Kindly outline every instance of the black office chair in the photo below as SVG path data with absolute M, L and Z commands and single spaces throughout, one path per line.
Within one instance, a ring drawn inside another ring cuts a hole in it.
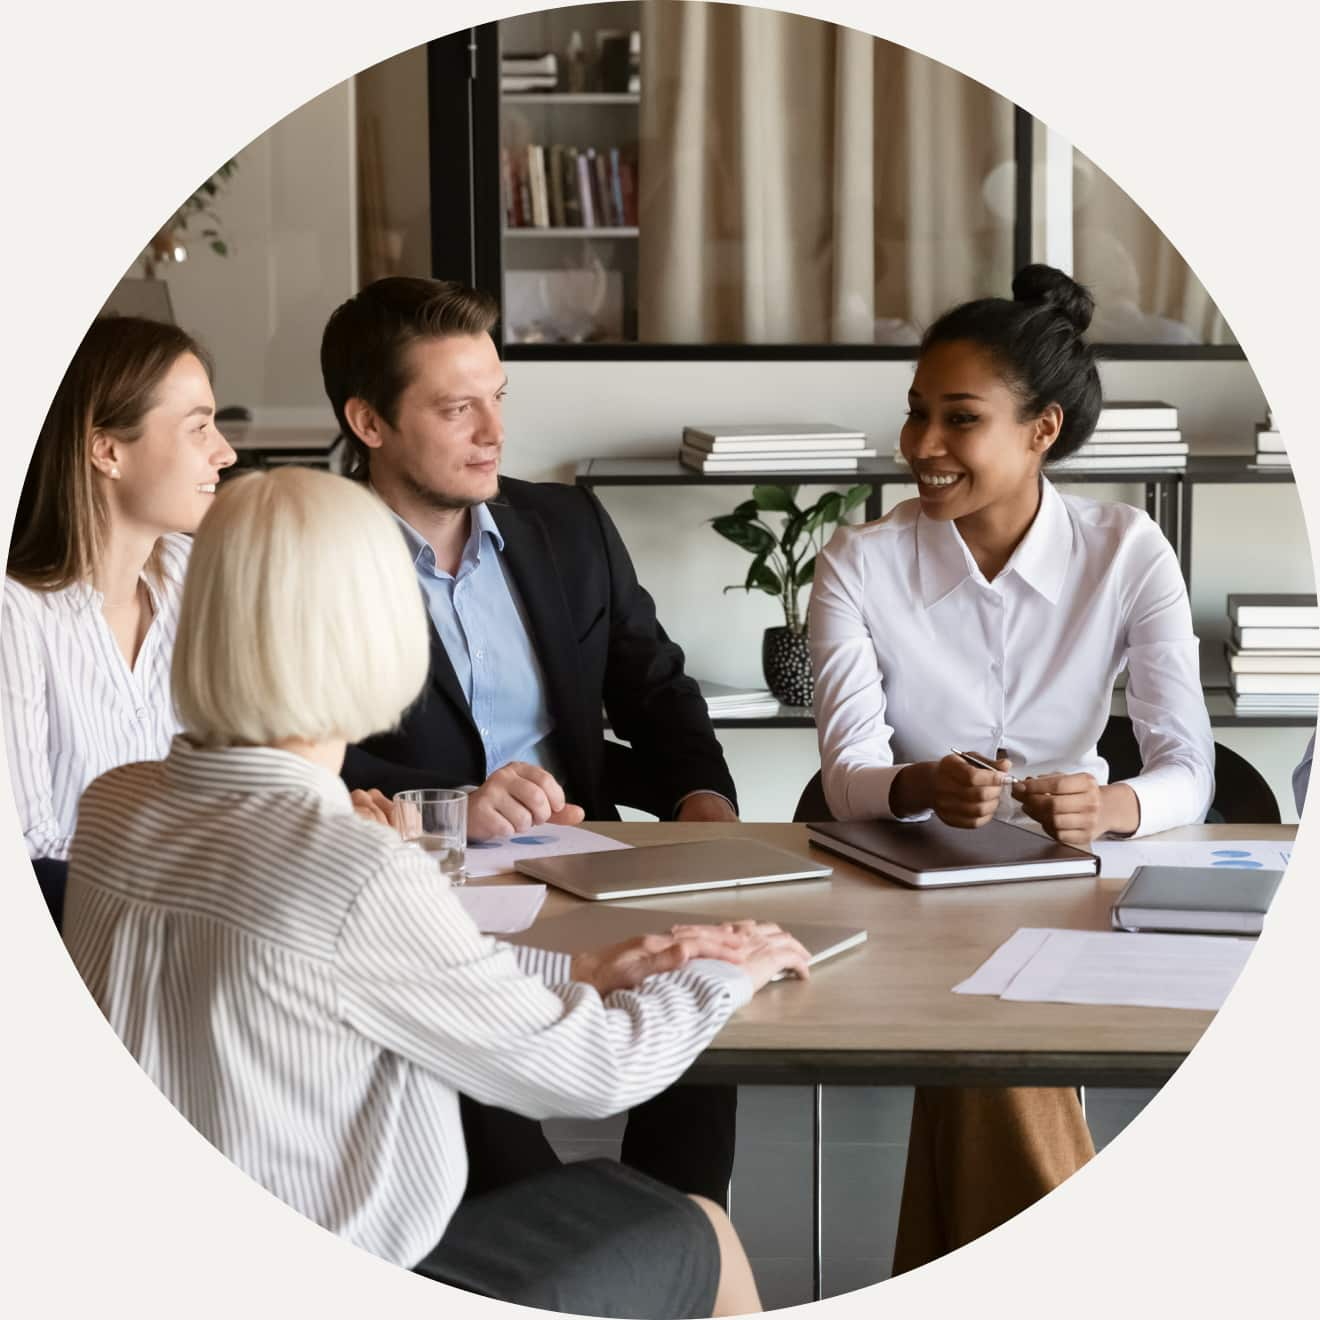
M 1242 756 L 1226 746 L 1215 742 L 1215 793 L 1206 818 L 1208 823 L 1229 823 L 1280 824 L 1281 815 L 1277 800 L 1264 777 Z M 1130 718 L 1122 715 L 1112 715 L 1098 743 L 1098 753 L 1108 762 L 1110 782 L 1136 777 L 1141 771 L 1141 756 Z
M 32 865 L 43 896 L 53 919 L 58 929 L 62 927 L 62 917 L 68 869 L 68 861 L 46 858 L 32 860 Z
M 793 818 L 794 823 L 807 822 L 826 822 L 834 819 L 827 804 L 823 788 L 822 773 L 819 769 L 809 781 L 800 797 Z

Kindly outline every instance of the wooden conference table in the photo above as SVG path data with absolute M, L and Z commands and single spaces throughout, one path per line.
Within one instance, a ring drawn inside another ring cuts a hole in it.
M 795 919 L 866 927 L 867 942 L 815 968 L 809 984 L 789 979 L 766 987 L 731 1020 L 689 1072 L 687 1080 L 752 1084 L 1159 1086 L 1174 1072 L 1214 1016 L 1202 1011 L 1002 1001 L 996 997 L 953 995 L 952 990 L 1022 926 L 1108 930 L 1110 907 L 1125 880 L 1096 878 L 1004 883 L 919 892 L 900 886 L 844 858 L 810 847 L 800 824 L 592 823 L 587 828 L 637 846 L 740 834 L 829 862 L 835 869 L 830 880 L 792 882 L 624 901 L 625 906 L 661 908 L 715 917 L 757 917 L 791 928 Z M 1167 832 L 1160 839 L 1188 841 L 1221 838 L 1292 839 L 1294 826 L 1201 825 Z M 539 919 L 567 912 L 583 901 L 551 888 Z
M 815 1296 L 821 1296 L 821 1089 L 822 1085 L 1002 1085 L 1158 1087 L 1177 1069 L 1214 1016 L 1204 1011 L 1019 1002 L 950 993 L 1021 926 L 1108 930 L 1110 907 L 1125 880 L 1100 878 L 1004 883 L 921 892 L 899 886 L 848 860 L 810 847 L 800 824 L 591 823 L 588 828 L 636 846 L 738 834 L 830 861 L 832 878 L 626 901 L 626 906 L 663 908 L 716 918 L 757 917 L 791 928 L 795 919 L 866 927 L 867 942 L 820 965 L 808 983 L 787 980 L 767 986 L 733 1018 L 686 1075 L 688 1081 L 814 1086 L 813 1253 Z M 1202 825 L 1166 832 L 1160 839 L 1188 841 L 1235 838 L 1292 840 L 1293 826 Z M 551 888 L 539 919 L 566 913 L 583 901 Z

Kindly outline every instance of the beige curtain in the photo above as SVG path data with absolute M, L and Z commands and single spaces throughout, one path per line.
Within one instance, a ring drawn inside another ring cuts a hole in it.
M 922 328 L 950 304 L 983 293 L 1007 294 L 1012 272 L 1012 216 L 990 206 L 990 172 L 1012 160 L 1012 105 L 982 86 L 914 53 L 855 31 L 763 9 L 699 3 L 651 3 L 644 7 L 640 160 L 639 329 L 643 342 L 915 343 Z
M 1138 205 L 1114 181 L 1079 152 L 1074 152 L 1074 260 L 1076 277 L 1092 289 L 1098 304 L 1092 331 L 1095 340 L 1107 342 L 1213 344 L 1236 342 L 1228 326 L 1206 290 L 1174 246 Z

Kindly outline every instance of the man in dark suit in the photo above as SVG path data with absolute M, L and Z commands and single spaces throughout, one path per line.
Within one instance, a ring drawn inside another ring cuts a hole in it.
M 696 683 L 684 674 L 682 653 L 662 630 L 615 527 L 593 494 L 573 487 L 501 479 L 501 402 L 508 382 L 490 332 L 499 314 L 493 298 L 456 283 L 397 277 L 377 281 L 340 307 L 327 323 L 321 353 L 324 384 L 351 452 L 350 475 L 367 481 L 395 515 L 410 549 L 433 625 L 431 672 L 425 692 L 398 729 L 349 748 L 342 773 L 350 788 L 392 794 L 409 787 L 469 786 L 469 833 L 493 838 L 543 823 L 618 818 L 616 803 L 638 807 L 667 820 L 736 820 L 734 788 Z M 675 1087 L 630 1114 L 623 1160 L 682 1189 L 723 1202 L 732 1165 L 736 1093 L 733 1088 Z M 464 1100 L 473 1194 L 555 1161 L 536 1124 Z M 602 709 L 626 746 L 606 741 Z

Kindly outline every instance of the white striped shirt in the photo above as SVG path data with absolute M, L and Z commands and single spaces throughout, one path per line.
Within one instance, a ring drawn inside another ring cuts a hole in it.
M 143 574 L 154 614 L 131 671 L 103 614 L 101 594 L 85 582 L 52 592 L 34 591 L 6 576 L 0 612 L 0 684 L 6 751 L 16 803 L 30 857 L 67 858 L 82 793 L 93 778 L 127 762 L 163 757 L 179 728 L 170 693 L 170 671 L 184 574 L 192 538 L 174 533 L 162 538 L 162 575 L 159 581 Z
M 412 1266 L 438 1243 L 464 1188 L 467 1164 L 456 1093 L 527 1115 L 603 1117 L 635 1105 L 674 1081 L 751 993 L 751 982 L 736 966 L 704 960 L 603 1000 L 593 988 L 570 981 L 566 955 L 512 948 L 478 933 L 433 862 L 384 827 L 356 817 L 342 781 L 291 753 L 265 748 L 198 749 L 180 736 L 165 761 L 123 766 L 93 783 L 83 800 L 72 851 L 63 935 L 71 957 L 115 1031 L 171 1102 L 219 1149 L 270 1191 L 326 1228 L 397 1264 Z

